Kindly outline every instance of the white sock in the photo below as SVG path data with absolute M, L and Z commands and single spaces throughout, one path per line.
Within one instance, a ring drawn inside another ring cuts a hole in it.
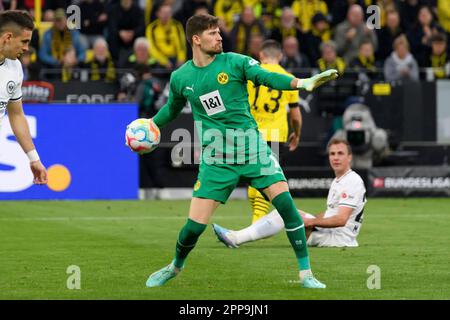
M 311 269 L 306 269 L 308 270 L 300 270 L 299 274 L 300 280 L 301 281 L 303 281 L 304 277 L 308 275 L 312 275 L 312 273 Z
M 248 227 L 241 230 L 231 232 L 236 240 L 236 244 L 239 245 L 248 242 L 253 241 L 272 236 L 284 229 L 284 224 L 283 220 L 279 214 L 277 210 L 273 210 L 268 214 L 264 216 L 257 221 L 253 224 Z

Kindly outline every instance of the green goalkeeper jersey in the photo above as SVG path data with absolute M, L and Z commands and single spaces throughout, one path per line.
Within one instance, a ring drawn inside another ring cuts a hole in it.
M 261 85 L 279 90 L 292 90 L 290 83 L 294 77 L 286 75 L 270 72 L 260 67 L 259 63 L 250 57 L 234 53 L 222 53 L 216 55 L 214 60 L 208 65 L 204 67 L 196 67 L 191 59 L 171 74 L 170 89 L 168 101 L 153 119 L 157 126 L 162 127 L 177 117 L 188 100 L 191 106 L 194 119 L 203 149 L 209 145 L 215 140 L 216 145 L 223 145 L 223 154 L 231 152 L 229 146 L 239 149 L 243 146 L 237 146 L 237 139 L 226 139 L 232 131 L 243 133 L 253 132 L 260 138 L 256 123 L 251 113 L 248 101 L 247 80 L 252 81 L 256 86 Z M 248 140 L 246 140 L 243 151 L 248 159 Z M 217 133 L 221 134 L 222 140 L 217 144 Z

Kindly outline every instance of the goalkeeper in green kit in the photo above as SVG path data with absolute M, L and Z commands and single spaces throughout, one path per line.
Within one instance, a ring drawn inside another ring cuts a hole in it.
M 188 19 L 186 26 L 186 34 L 193 51 L 193 58 L 171 74 L 169 100 L 152 120 L 160 129 L 177 117 L 187 102 L 191 104 L 193 116 L 202 146 L 202 152 L 197 182 L 195 184 L 187 221 L 179 233 L 174 259 L 169 265 L 151 274 L 146 283 L 147 287 L 161 286 L 181 272 L 188 254 L 195 246 L 199 237 L 204 231 L 213 213 L 220 203 L 225 203 L 239 181 L 244 181 L 262 192 L 278 211 L 283 219 L 287 235 L 297 258 L 301 286 L 308 288 L 325 288 L 326 286 L 316 279 L 311 271 L 303 222 L 291 197 L 284 174 L 271 150 L 263 140 L 250 111 L 247 90 L 247 79 L 258 85 L 263 85 L 278 90 L 295 90 L 302 89 L 310 91 L 324 82 L 337 78 L 337 70 L 328 70 L 311 78 L 301 79 L 264 70 L 255 59 L 239 54 L 222 52 L 222 40 L 219 30 L 217 17 L 209 15 L 195 15 Z

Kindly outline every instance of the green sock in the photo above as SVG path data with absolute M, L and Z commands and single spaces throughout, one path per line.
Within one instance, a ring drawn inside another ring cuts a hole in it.
M 288 238 L 295 252 L 298 262 L 299 270 L 306 270 L 310 269 L 309 256 L 307 246 L 307 241 L 302 219 L 297 209 L 289 192 L 284 192 L 276 196 L 272 201 L 272 203 L 279 213 L 283 220 Z
M 198 223 L 188 218 L 187 222 L 181 230 L 179 234 L 178 240 L 176 246 L 176 250 L 174 263 L 175 267 L 179 268 L 183 267 L 186 259 L 191 250 L 194 248 L 198 239 L 205 229 L 206 229 L 207 225 L 205 224 Z

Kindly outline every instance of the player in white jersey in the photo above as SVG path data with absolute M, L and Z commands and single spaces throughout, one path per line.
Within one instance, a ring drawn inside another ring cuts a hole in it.
M 330 187 L 327 200 L 327 210 L 315 216 L 300 210 L 306 229 L 307 242 L 309 246 L 328 247 L 358 247 L 357 239 L 363 218 L 364 207 L 366 202 L 364 182 L 358 174 L 351 169 L 352 151 L 347 141 L 339 139 L 332 139 L 328 145 L 329 162 L 335 174 L 335 178 Z M 219 240 L 229 247 L 235 248 L 244 243 L 272 236 L 284 229 L 284 223 L 277 211 L 274 210 L 247 228 L 238 231 L 228 230 L 216 224 L 212 225 Z
M 10 123 L 17 140 L 30 160 L 30 165 L 34 178 L 34 183 L 39 184 L 47 184 L 47 173 L 45 168 L 41 162 L 31 137 L 28 124 L 23 111 L 21 86 L 23 78 L 23 73 L 21 64 L 18 58 L 28 49 L 34 27 L 33 19 L 27 12 L 15 10 L 0 12 L 0 126 L 3 117 L 7 111 Z

